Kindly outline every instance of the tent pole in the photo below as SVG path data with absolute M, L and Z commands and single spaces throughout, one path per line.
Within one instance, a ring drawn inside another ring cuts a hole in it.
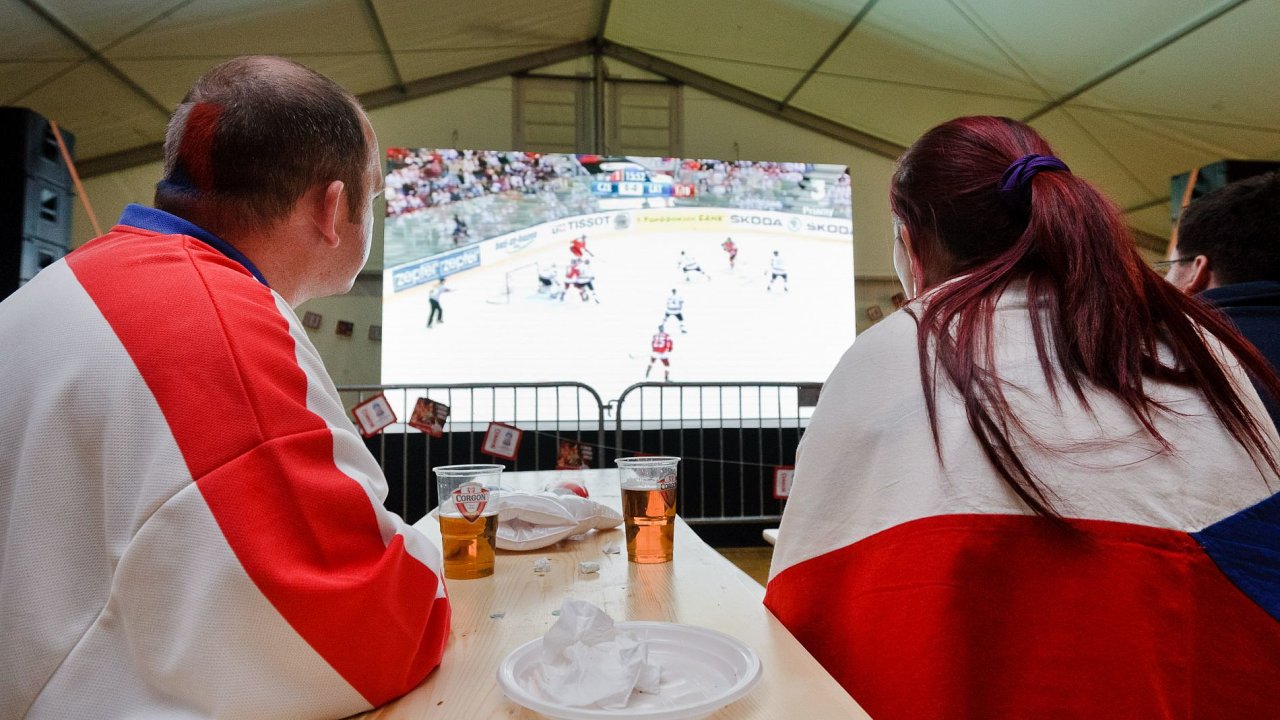
M 597 48 L 593 54 L 594 67 L 593 82 L 593 99 L 594 103 L 593 124 L 593 153 L 602 154 L 606 153 L 605 132 L 605 64 L 604 57 L 601 49 Z

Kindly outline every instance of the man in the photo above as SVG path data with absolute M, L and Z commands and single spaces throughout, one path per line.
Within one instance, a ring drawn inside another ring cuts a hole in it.
M 773 255 L 770 261 L 770 279 L 768 287 L 768 291 L 772 291 L 774 284 L 777 280 L 781 279 L 783 284 L 783 290 L 789 293 L 788 276 L 785 261 L 780 255 L 778 250 L 774 250 Z
M 311 298 L 346 292 L 368 257 L 373 203 L 381 187 L 376 138 L 353 97 L 327 78 L 282 58 L 248 57 L 228 61 L 201 77 L 172 116 L 166 135 L 164 176 L 156 188 L 156 209 L 130 205 L 116 227 L 49 267 L 0 305 L 0 390 L 7 408 L 0 425 L 0 718 L 342 717 L 386 702 L 414 687 L 439 663 L 450 626 L 438 548 L 381 505 L 388 488 L 378 465 L 363 445 L 292 308 Z
M 671 338 L 665 331 L 664 326 L 659 325 L 657 332 L 651 339 L 651 358 L 645 373 L 645 379 L 649 377 L 655 362 L 659 361 L 663 364 L 664 381 L 670 382 L 670 355 L 673 349 L 673 342 Z
M 556 264 L 552 263 L 545 268 L 540 264 L 538 264 L 538 277 L 539 281 L 538 294 L 554 294 L 554 290 L 559 272 Z
M 564 285 L 559 295 L 560 302 L 563 302 L 568 290 L 577 286 L 577 281 L 581 273 L 581 261 L 574 259 L 570 261 L 569 266 L 564 275 Z
M 732 238 L 728 237 L 721 245 L 722 249 L 728 254 L 730 269 L 733 270 L 735 266 L 736 257 L 738 253 L 738 249 Z
M 467 239 L 469 231 L 465 222 L 456 214 L 453 216 L 454 226 L 452 233 L 452 241 L 455 246 L 462 244 Z
M 586 246 L 587 242 L 587 238 L 584 234 L 583 236 L 572 238 L 570 245 L 570 250 L 573 260 L 579 260 L 584 259 L 584 253 L 594 258 L 594 253 L 589 250 Z
M 670 295 L 666 300 L 665 313 L 663 321 L 660 329 L 664 329 L 667 322 L 673 317 L 678 321 L 681 333 L 687 333 L 684 322 L 683 310 L 684 300 L 678 293 L 677 289 L 673 288 Z
M 453 291 L 453 289 L 446 287 L 446 278 L 441 278 L 435 287 L 429 291 L 429 296 L 430 310 L 426 327 L 431 329 L 436 321 L 443 322 L 443 315 L 441 302 L 441 298 L 444 293 Z
M 578 268 L 578 274 L 575 280 L 575 286 L 578 290 L 583 303 L 591 299 L 597 304 L 601 303 L 594 287 L 595 274 L 593 269 L 589 260 L 584 259 L 580 264 Z
M 684 278 L 686 282 L 690 282 L 691 273 L 696 273 L 700 274 L 709 281 L 711 278 L 700 266 L 698 262 L 692 255 L 688 255 L 685 251 L 681 251 L 678 266 L 684 274 Z
M 1168 260 L 1158 264 L 1168 266 L 1167 280 L 1188 294 L 1197 294 L 1229 316 L 1243 335 L 1255 345 L 1274 367 L 1280 370 L 1280 173 L 1268 173 L 1238 181 L 1198 199 L 1188 206 L 1180 218 L 1176 245 Z M 1280 399 L 1270 397 L 1259 389 L 1273 420 L 1280 426 Z

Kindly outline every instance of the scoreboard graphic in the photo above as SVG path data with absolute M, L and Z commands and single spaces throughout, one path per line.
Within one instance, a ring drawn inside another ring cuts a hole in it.
M 669 176 L 662 176 L 655 178 L 648 170 L 638 169 L 620 169 L 609 172 L 597 174 L 591 182 L 591 190 L 594 195 L 602 197 L 621 197 L 644 198 L 659 197 L 692 198 L 696 195 L 695 185 L 673 182 Z

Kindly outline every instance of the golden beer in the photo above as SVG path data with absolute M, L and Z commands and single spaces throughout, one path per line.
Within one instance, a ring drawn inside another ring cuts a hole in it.
M 444 575 L 446 579 L 474 579 L 491 576 L 494 571 L 496 539 L 499 515 L 495 514 L 481 515 L 472 522 L 461 516 L 440 514 L 439 518 L 443 542 Z
M 432 469 L 436 476 L 439 502 L 438 513 L 442 537 L 442 550 L 445 578 L 458 580 L 488 577 L 494 574 L 496 541 L 501 490 L 501 474 L 504 466 L 489 464 L 443 466 Z
M 629 488 L 624 486 L 622 490 L 624 523 L 626 534 L 628 559 L 633 562 L 645 564 L 672 562 L 676 507 L 676 489 L 642 488 Z

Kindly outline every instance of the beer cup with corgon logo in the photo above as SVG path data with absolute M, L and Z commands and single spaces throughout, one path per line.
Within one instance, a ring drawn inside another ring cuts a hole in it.
M 497 527 L 503 465 L 456 465 L 435 468 L 439 498 L 438 514 L 441 528 L 444 566 L 445 579 L 473 579 L 491 576 L 494 571 Z

